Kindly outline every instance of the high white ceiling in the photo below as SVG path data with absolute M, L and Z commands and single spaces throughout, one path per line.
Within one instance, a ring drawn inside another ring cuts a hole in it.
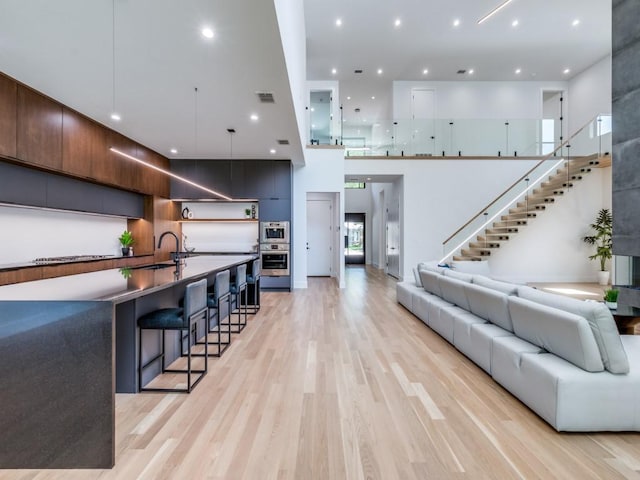
M 607 55 L 611 49 L 611 0 L 514 0 L 480 26 L 476 22 L 504 0 L 305 0 L 307 40 L 307 71 L 309 80 L 338 80 L 345 117 L 351 121 L 354 107 L 359 106 L 369 123 L 391 118 L 391 87 L 394 80 L 420 81 L 563 80 L 571 78 Z M 456 73 L 459 69 L 474 70 L 473 75 L 460 75 Z M 355 74 L 354 69 L 363 69 L 363 74 Z M 453 23 L 456 18 L 461 22 L 456 28 Z M 342 20 L 342 26 L 336 26 L 336 19 Z M 513 20 L 518 20 L 518 26 L 512 27 Z M 569 75 L 562 72 L 567 68 L 571 69 Z M 576 27 L 572 25 L 575 19 L 580 21 Z M 395 26 L 396 19 L 400 19 L 400 26 Z
M 171 158 L 294 158 L 302 155 L 273 0 L 115 0 L 115 23 L 110 0 L 0 0 L 0 70 L 9 75 L 148 146 Z M 352 95 L 352 101 L 372 110 L 371 120 L 390 117 L 392 80 L 557 80 L 570 78 L 610 53 L 611 21 L 611 0 L 515 0 L 487 22 L 477 26 L 476 21 L 503 0 L 304 0 L 307 38 L 307 71 L 309 80 L 339 80 L 342 102 Z M 273 91 L 276 104 L 258 103 L 256 91 Z M 113 108 L 115 51 L 115 108 L 123 119 L 114 123 L 109 117 Z M 200 34 L 204 26 L 212 27 L 216 35 L 209 41 Z M 476 70 L 473 76 L 455 74 L 461 68 Z M 276 145 L 276 139 L 288 139 L 293 145 L 286 147 Z M 357 67 L 365 70 L 361 76 L 352 73 Z M 226 131 L 229 127 L 237 129 L 232 138 Z M 510 25 L 515 18 L 520 22 L 516 29 Z M 452 27 L 454 18 L 460 19 L 460 26 Z M 249 118 L 254 113 L 260 117 L 256 123 Z M 334 25 L 337 18 L 342 18 L 342 27 Z M 399 27 L 393 26 L 396 18 L 402 20 Z

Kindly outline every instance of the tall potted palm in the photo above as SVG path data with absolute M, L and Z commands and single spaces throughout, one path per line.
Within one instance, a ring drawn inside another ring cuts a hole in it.
M 596 247 L 596 252 L 592 255 L 588 259 L 600 261 L 600 270 L 598 273 L 598 283 L 601 285 L 607 285 L 609 281 L 610 272 L 606 270 L 606 261 L 612 258 L 612 215 L 609 209 L 601 209 L 598 213 L 595 222 L 590 225 L 595 234 L 583 237 L 583 241 L 588 244 Z

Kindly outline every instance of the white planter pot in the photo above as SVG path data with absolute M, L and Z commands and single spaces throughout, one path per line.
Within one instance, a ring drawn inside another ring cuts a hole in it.
M 601 285 L 608 285 L 609 281 L 610 272 L 608 271 L 599 271 L 598 274 L 598 284 Z
M 615 310 L 617 309 L 617 302 L 607 302 L 605 301 L 606 306 L 610 309 Z

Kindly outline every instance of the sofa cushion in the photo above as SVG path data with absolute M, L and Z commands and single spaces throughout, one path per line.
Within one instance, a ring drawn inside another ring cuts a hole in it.
M 510 332 L 513 332 L 513 326 L 508 306 L 508 295 L 502 292 L 474 284 L 465 284 L 465 291 L 471 312 L 481 318 L 491 322 Z
M 466 282 L 462 281 L 444 275 L 439 277 L 438 281 L 439 281 L 441 293 L 441 297 L 447 301 L 465 310 L 469 311 L 469 305 L 465 291 Z
M 492 279 L 481 275 L 473 275 L 473 283 L 484 287 L 499 291 L 508 295 L 515 295 L 517 291 L 517 285 Z
M 594 372 L 604 371 L 604 367 L 597 344 L 588 322 L 581 316 L 514 296 L 509 296 L 508 301 L 515 334 L 519 337 L 532 343 L 562 358 L 587 371 Z
M 489 267 L 488 261 L 451 261 L 451 267 L 454 271 L 458 272 L 483 275 L 489 277 L 491 275 Z
M 526 299 L 584 317 L 590 325 L 599 349 L 602 361 L 606 369 L 612 373 L 625 374 L 629 372 L 629 362 L 614 320 L 609 310 L 604 304 L 597 302 L 587 302 L 523 286 L 518 288 L 518 296 Z
M 464 282 L 471 283 L 473 278 L 473 275 L 465 273 L 459 272 L 449 269 L 444 269 L 443 274 L 445 276 L 459 280 Z
M 432 271 L 424 270 L 419 270 L 420 278 L 421 278 L 424 289 L 428 292 L 441 297 L 441 292 L 438 280 L 441 275 Z
M 450 269 L 447 267 L 442 267 L 438 266 L 438 262 L 436 261 L 424 261 L 426 262 L 421 262 L 417 264 L 418 271 L 423 270 L 431 271 L 437 273 L 442 274 L 445 269 Z
M 417 268 L 414 268 L 413 271 L 414 279 L 416 287 L 417 286 L 422 287 L 422 281 L 421 279 Z

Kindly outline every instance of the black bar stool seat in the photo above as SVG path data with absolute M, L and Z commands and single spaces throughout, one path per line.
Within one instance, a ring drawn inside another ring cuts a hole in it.
M 207 306 L 207 283 L 205 279 L 187 285 L 184 300 L 184 308 L 163 308 L 147 313 L 138 319 L 139 334 L 138 355 L 138 378 L 140 391 L 163 392 L 176 392 L 189 393 L 202 379 L 207 372 L 208 367 L 207 358 L 207 348 L 205 344 L 204 369 L 192 369 L 192 356 L 197 355 L 192 352 L 192 347 L 196 342 L 196 338 L 192 339 L 192 335 L 197 338 L 197 323 L 198 319 L 204 319 L 208 326 L 209 320 L 209 310 Z M 143 371 L 158 360 L 161 360 L 161 373 L 181 373 L 187 375 L 187 384 L 185 388 L 161 388 L 157 387 L 147 388 L 143 383 Z M 168 369 L 165 364 L 165 333 L 168 329 L 181 332 L 179 341 L 181 356 L 187 356 L 187 369 L 175 369 Z M 161 330 L 161 352 L 143 364 L 143 354 L 142 343 L 144 330 Z M 184 339 L 188 340 L 185 353 Z M 198 376 L 192 383 L 192 375 Z
M 257 259 L 252 262 L 251 272 L 247 274 L 246 280 L 247 284 L 253 286 L 253 304 L 252 309 L 247 312 L 251 314 L 256 314 L 260 307 L 259 300 L 260 278 L 260 261 L 261 260 Z
M 247 276 L 246 271 L 248 265 L 244 264 L 237 267 L 234 281 L 230 286 L 230 294 L 235 297 L 238 317 L 238 321 L 231 323 L 231 317 L 230 320 L 230 326 L 236 327 L 231 333 L 240 333 L 245 328 L 247 321 Z M 242 312 L 241 308 L 244 303 L 244 322 L 242 319 Z

